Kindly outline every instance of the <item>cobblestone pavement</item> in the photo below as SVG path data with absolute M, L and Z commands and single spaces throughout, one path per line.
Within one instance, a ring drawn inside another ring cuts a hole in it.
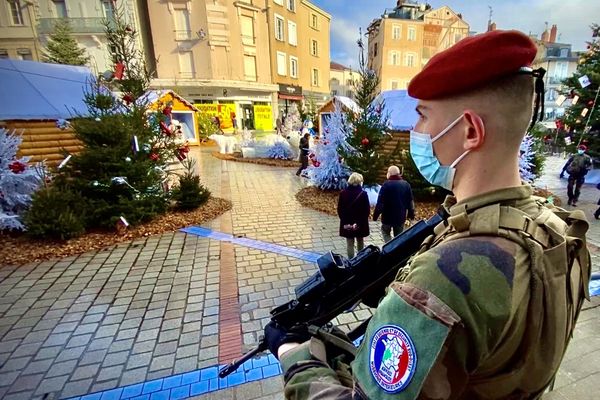
M 218 364 L 255 344 L 271 308 L 288 300 L 295 286 L 315 271 L 314 265 L 300 259 L 178 232 L 146 238 L 69 258 L 15 267 L 0 267 L 0 399 L 63 398 L 106 390 L 187 372 Z M 296 170 L 222 161 L 210 157 L 208 149 L 196 150 L 202 178 L 215 195 L 231 199 L 234 205 L 232 210 L 206 225 L 215 230 L 319 253 L 332 250 L 345 254 L 345 242 L 337 236 L 338 218 L 302 208 L 293 196 L 306 182 L 293 174 Z M 600 322 L 596 301 L 583 312 L 574 340 L 561 369 L 555 390 L 548 399 L 588 399 L 599 387 Z M 274 377 L 210 393 L 199 397 L 215 399 L 278 399 L 282 397 L 281 377 Z M 369 315 L 370 311 L 360 308 L 338 318 L 338 324 L 347 330 Z M 598 193 L 593 187 L 584 187 L 579 205 L 591 216 Z M 567 182 L 553 178 L 550 171 L 542 181 L 559 194 Z M 369 243 L 380 245 L 382 240 L 377 223 L 372 223 Z M 591 242 L 600 245 L 599 221 L 592 220 Z M 224 295 L 236 290 L 240 293 L 234 301 Z M 563 161 L 549 161 L 548 172 Z M 237 331 L 242 340 L 233 340 L 230 333 Z

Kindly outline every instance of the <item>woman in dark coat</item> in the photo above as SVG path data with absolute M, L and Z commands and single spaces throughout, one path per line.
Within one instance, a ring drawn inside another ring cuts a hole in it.
M 339 196 L 337 210 L 340 221 L 339 235 L 346 238 L 348 258 L 353 258 L 355 253 L 355 241 L 358 252 L 364 248 L 364 238 L 370 235 L 369 226 L 370 205 L 367 193 L 362 188 L 363 178 L 361 174 L 356 173 L 352 173 L 348 179 L 349 186 L 341 192 Z

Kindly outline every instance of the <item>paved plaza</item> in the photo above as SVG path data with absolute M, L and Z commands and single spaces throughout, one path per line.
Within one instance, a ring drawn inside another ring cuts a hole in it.
M 300 206 L 293 195 L 307 183 L 294 175 L 295 169 L 280 168 L 218 160 L 210 156 L 211 149 L 192 150 L 200 160 L 199 167 L 203 181 L 215 195 L 232 200 L 233 209 L 192 233 L 172 232 L 62 259 L 18 266 L 0 266 L 0 398 L 9 400 L 34 398 L 45 399 L 79 398 L 84 399 L 167 399 L 190 398 L 231 399 L 282 399 L 282 381 L 276 360 L 266 355 L 248 363 L 237 373 L 224 380 L 216 378 L 216 367 L 230 361 L 256 344 L 272 308 L 289 300 L 295 287 L 316 270 L 310 257 L 331 250 L 345 254 L 345 241 L 338 236 L 338 219 Z M 600 302 L 597 296 L 591 303 L 586 303 L 569 350 L 559 372 L 554 391 L 543 399 L 593 399 L 600 388 Z M 585 185 L 579 204 L 591 220 L 590 246 L 596 272 L 600 264 L 600 223 L 592 217 L 600 191 Z M 564 159 L 556 157 L 548 160 L 547 173 L 539 182 L 565 199 L 566 181 L 557 178 Z M 360 308 L 340 316 L 336 322 L 344 329 L 350 329 L 370 315 L 369 309 Z M 382 245 L 379 223 L 371 222 L 371 235 L 366 243 Z

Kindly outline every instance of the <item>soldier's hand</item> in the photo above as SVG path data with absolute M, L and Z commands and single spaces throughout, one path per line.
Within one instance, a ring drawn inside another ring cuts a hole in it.
M 278 351 L 280 346 L 286 343 L 302 343 L 309 339 L 310 335 L 307 330 L 300 328 L 288 331 L 275 322 L 271 321 L 265 326 L 264 333 L 266 342 L 271 353 L 278 359 Z

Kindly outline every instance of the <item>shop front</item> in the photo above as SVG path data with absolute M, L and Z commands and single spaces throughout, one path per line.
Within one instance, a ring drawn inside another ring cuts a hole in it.
M 288 114 L 288 110 L 292 103 L 296 103 L 299 110 L 302 110 L 303 95 L 303 91 L 301 86 L 289 85 L 283 84 L 279 84 L 279 89 L 277 94 L 279 106 L 280 113 L 284 116 Z

